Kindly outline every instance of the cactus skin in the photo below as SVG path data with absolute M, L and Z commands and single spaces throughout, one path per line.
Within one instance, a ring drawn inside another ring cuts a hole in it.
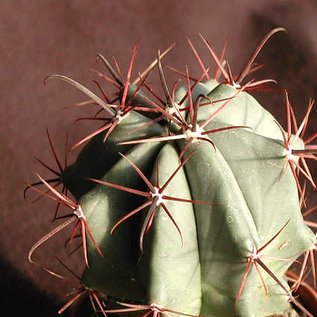
M 132 146 L 118 146 L 118 143 L 123 140 L 128 140 L 132 137 L 150 137 L 162 133 L 162 127 L 155 125 L 143 129 L 130 135 L 129 132 L 134 129 L 138 128 L 142 124 L 147 124 L 148 119 L 136 112 L 130 112 L 124 120 L 126 124 L 120 124 L 116 129 L 116 133 L 112 133 L 107 139 L 107 143 L 103 141 L 105 133 L 99 134 L 86 144 L 77 157 L 76 162 L 63 171 L 62 180 L 66 187 L 71 188 L 73 196 L 78 199 L 85 193 L 94 187 L 93 183 L 87 180 L 88 177 L 95 178 L 101 178 L 115 163 L 120 157 L 119 152 L 125 154 Z M 68 184 L 69 180 L 72 183 Z
M 304 253 L 315 248 L 316 236 L 304 222 L 301 211 L 297 183 L 291 170 L 287 164 L 288 154 L 284 146 L 282 133 L 274 117 L 248 93 L 227 83 L 211 80 L 197 84 L 190 92 L 192 103 L 188 97 L 183 105 L 197 107 L 197 124 L 202 124 L 220 107 L 226 102 L 226 106 L 204 127 L 205 131 L 216 131 L 203 137 L 209 141 L 183 138 L 166 140 L 169 131 L 175 134 L 183 134 L 178 123 L 169 121 L 167 117 L 150 125 L 151 120 L 160 116 L 154 113 L 131 111 L 103 143 L 104 134 L 95 135 L 80 152 L 76 161 L 63 171 L 62 180 L 80 205 L 96 241 L 104 256 L 100 256 L 94 243 L 87 239 L 89 264 L 84 271 L 80 282 L 87 288 L 99 294 L 106 294 L 104 313 L 116 312 L 123 316 L 130 316 L 126 310 L 149 309 L 154 314 L 185 315 L 206 317 L 253 316 L 261 317 L 282 313 L 291 307 L 289 302 L 297 304 L 288 285 L 285 275 L 293 262 Z M 127 192 L 124 188 L 136 189 L 142 192 L 149 192 L 150 188 L 145 178 L 159 188 L 177 171 L 162 193 L 178 199 L 162 199 L 156 204 L 154 198 Z M 124 221 L 112 232 L 113 226 L 126 215 L 151 199 L 152 203 Z M 186 85 L 175 92 L 174 102 L 179 103 L 189 90 Z M 143 107 L 153 108 L 152 104 L 147 102 L 146 92 L 140 90 L 139 97 Z M 127 101 L 138 105 L 138 94 L 131 100 L 135 87 L 130 86 Z M 297 139 L 295 148 L 304 149 L 304 141 Z M 181 115 L 189 122 L 191 113 L 182 111 Z M 149 221 L 151 207 L 157 207 L 153 219 Z M 143 180 L 133 164 L 142 172 Z M 180 160 L 180 155 L 186 145 L 186 150 Z M 151 141 L 128 142 L 134 140 L 147 140 Z M 145 126 L 136 132 L 132 129 Z M 162 206 L 162 200 L 170 214 Z M 219 131 L 223 127 L 234 127 Z M 179 164 L 187 158 L 185 165 Z M 211 101 L 209 105 L 199 105 Z M 144 227 L 147 220 L 149 225 Z

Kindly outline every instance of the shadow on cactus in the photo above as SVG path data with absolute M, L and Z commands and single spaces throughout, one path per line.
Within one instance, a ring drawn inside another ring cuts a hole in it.
M 85 296 L 89 298 L 96 315 L 186 316 L 218 317 L 282 315 L 293 308 L 301 314 L 312 317 L 315 313 L 308 310 L 296 295 L 296 290 L 311 272 L 315 280 L 316 225 L 303 219 L 301 208 L 305 206 L 306 186 L 316 187 L 308 166 L 308 159 L 316 160 L 317 146 L 311 144 L 317 135 L 303 139 L 314 101 L 309 102 L 307 113 L 299 126 L 286 92 L 286 130 L 250 93 L 267 85 L 277 85 L 273 79 L 249 79 L 261 65 L 256 64 L 255 59 L 268 40 L 276 33 L 286 31 L 277 27 L 266 35 L 240 73 L 234 75 L 225 56 L 226 44 L 219 57 L 204 36 L 200 36 L 215 67 L 214 75 L 210 75 L 210 68 L 202 59 L 191 41 L 189 42 L 202 74 L 194 78 L 187 66 L 180 70 L 163 65 L 163 60 L 172 47 L 157 55 L 156 59 L 132 81 L 133 69 L 137 57 L 138 45 L 134 46 L 126 74 L 116 62 L 113 66 L 105 56 L 97 55 L 110 75 L 95 71 L 102 82 L 96 82 L 101 96 L 71 78 L 56 73 L 45 80 L 62 80 L 78 89 L 90 99 L 80 104 L 99 107 L 91 117 L 79 118 L 74 122 L 89 120 L 92 124 L 92 132 L 72 146 L 71 150 L 79 152 L 75 161 L 63 169 L 59 163 L 58 181 L 64 185 L 62 193 L 39 174 L 39 180 L 27 187 L 71 209 L 71 217 L 41 239 L 30 249 L 29 258 L 34 263 L 34 252 L 58 232 L 76 220 L 70 240 L 81 237 L 85 265 L 84 273 L 78 278 L 80 286 L 59 313 L 63 312 Z M 159 79 L 162 93 L 154 90 L 148 80 L 155 71 Z M 298 280 L 289 283 L 288 274 L 296 264 L 300 272 Z M 105 83 L 114 87 L 114 96 L 107 96 L 102 87 Z M 170 88 L 167 83 L 166 71 L 178 77 Z M 66 197 L 65 188 L 74 198 Z M 312 264 L 309 271 L 308 258 Z

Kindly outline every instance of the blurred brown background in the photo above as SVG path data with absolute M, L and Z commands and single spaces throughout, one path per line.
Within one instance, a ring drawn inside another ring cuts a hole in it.
M 45 132 L 48 127 L 58 155 L 64 152 L 66 130 L 78 116 L 74 110 L 62 110 L 64 105 L 85 99 L 82 93 L 64 83 L 53 81 L 44 86 L 43 81 L 46 76 L 55 73 L 65 74 L 95 89 L 91 80 L 95 77 L 89 68 L 102 68 L 95 58 L 99 52 L 111 58 L 115 56 L 122 66 L 126 67 L 133 45 L 140 39 L 140 47 L 136 69 L 141 70 L 155 58 L 158 49 L 163 50 L 173 43 L 178 44 L 163 62 L 183 69 L 187 63 L 191 70 L 199 69 L 187 42 L 187 36 L 207 56 L 197 33 L 202 33 L 219 52 L 227 36 L 229 43 L 227 57 L 233 70 L 238 73 L 261 38 L 274 27 L 284 26 L 289 32 L 276 34 L 260 54 L 258 61 L 268 66 L 258 74 L 258 78 L 270 77 L 277 80 L 280 88 L 287 88 L 299 119 L 303 115 L 310 97 L 317 98 L 317 2 L 313 0 L 266 1 L 238 0 L 218 1 L 210 0 L 192 1 L 152 0 L 128 1 L 42 0 L 0 0 L 0 7 L 0 142 L 1 168 L 0 269 L 0 307 L 8 307 L 10 315 L 47 316 L 57 316 L 56 310 L 64 301 L 64 296 L 72 285 L 72 281 L 57 279 L 27 262 L 27 254 L 32 244 L 53 227 L 51 222 L 53 205 L 42 201 L 32 205 L 23 199 L 23 190 L 27 182 L 36 181 L 35 172 L 46 173 L 34 159 L 34 155 L 46 162 L 53 162 Z M 269 94 L 260 94 L 259 99 L 284 123 L 284 95 L 276 92 Z M 36 252 L 36 258 L 56 266 L 58 271 L 63 269 L 54 259 L 54 252 L 60 248 L 58 238 Z M 71 140 L 76 140 L 90 130 L 84 123 L 81 129 L 75 129 Z M 308 136 L 316 127 L 317 113 L 314 109 Z M 79 270 L 79 266 L 74 259 L 73 268 Z M 315 197 L 309 196 L 313 204 Z

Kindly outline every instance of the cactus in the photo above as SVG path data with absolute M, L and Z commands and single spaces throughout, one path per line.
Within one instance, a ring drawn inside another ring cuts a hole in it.
M 106 316 L 114 313 L 124 316 L 136 314 L 149 315 L 220 317 L 231 316 L 266 316 L 283 313 L 292 306 L 309 316 L 313 316 L 293 294 L 303 278 L 309 257 L 316 249 L 316 236 L 303 217 L 302 210 L 305 206 L 306 186 L 316 187 L 306 161 L 313 157 L 317 147 L 310 144 L 316 136 L 305 140 L 303 136 L 313 104 L 311 100 L 302 123 L 297 125 L 293 109 L 286 93 L 286 130 L 251 94 L 251 90 L 274 84 L 274 80 L 244 81 L 256 69 L 255 58 L 272 35 L 285 29 L 277 28 L 268 33 L 238 76 L 233 76 L 223 53 L 218 57 L 208 42 L 201 36 L 216 65 L 215 77 L 211 77 L 193 45 L 189 41 L 203 73 L 197 80 L 191 76 L 188 67 L 178 73 L 183 84 L 169 89 L 161 60 L 171 48 L 162 53 L 158 52 L 157 59 L 133 82 L 131 78 L 138 47 L 134 47 L 126 76 L 101 55 L 97 55 L 113 77 L 98 73 L 100 77 L 114 84 L 116 92 L 112 101 L 103 93 L 103 98 L 69 77 L 58 75 L 49 76 L 46 81 L 54 79 L 62 80 L 84 92 L 100 110 L 93 118 L 79 118 L 102 122 L 102 126 L 74 145 L 73 150 L 83 145 L 74 163 L 57 172 L 57 184 L 63 184 L 62 190 L 38 174 L 39 180 L 28 187 L 70 209 L 69 218 L 37 242 L 29 252 L 29 260 L 34 263 L 34 252 L 57 232 L 76 222 L 71 239 L 80 231 L 85 268 L 74 296 L 58 313 L 63 312 L 79 298 L 88 294 L 96 313 Z M 287 273 L 300 257 L 304 256 L 299 279 L 292 285 L 288 282 Z M 148 85 L 147 79 L 154 71 L 158 72 L 163 93 L 163 98 Z M 56 156 L 50 139 L 51 148 Z

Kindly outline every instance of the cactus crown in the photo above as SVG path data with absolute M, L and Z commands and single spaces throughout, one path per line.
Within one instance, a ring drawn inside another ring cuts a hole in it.
M 316 187 L 309 169 L 308 159 L 315 159 L 316 146 L 311 145 L 317 134 L 307 139 L 304 135 L 313 105 L 310 100 L 304 120 L 298 124 L 286 92 L 286 130 L 249 92 L 275 82 L 271 79 L 246 81 L 260 66 L 255 63 L 257 55 L 272 35 L 285 29 L 277 28 L 268 33 L 239 74 L 234 76 L 225 57 L 225 48 L 219 57 L 205 38 L 200 36 L 217 68 L 212 77 L 193 44 L 189 41 L 202 72 L 200 78 L 193 78 L 187 66 L 183 71 L 173 69 L 181 77 L 172 87 L 168 86 L 162 60 L 172 47 L 157 55 L 152 64 L 133 81 L 132 75 L 139 46 L 134 46 L 126 75 L 117 64 L 113 66 L 103 55 L 97 55 L 111 76 L 96 72 L 102 80 L 114 86 L 116 91 L 113 97 L 108 97 L 97 82 L 102 97 L 70 78 L 56 73 L 45 80 L 59 79 L 75 87 L 88 96 L 89 100 L 83 103 L 98 106 L 98 112 L 90 118 L 76 119 L 101 122 L 101 126 L 72 146 L 72 150 L 82 147 L 74 163 L 64 166 L 59 162 L 49 135 L 49 143 L 60 170 L 56 172 L 39 159 L 56 177 L 47 180 L 38 174 L 38 181 L 26 187 L 58 203 L 54 218 L 57 222 L 60 205 L 70 209 L 67 219 L 36 243 L 29 252 L 29 260 L 35 263 L 34 252 L 56 233 L 73 223 L 74 227 L 70 240 L 81 237 L 85 268 L 74 296 L 60 309 L 60 314 L 85 294 L 89 296 L 96 314 L 129 316 L 138 312 L 142 315 L 193 316 L 268 316 L 286 311 L 292 304 L 309 316 L 313 316 L 296 298 L 294 293 L 302 281 L 309 258 L 313 259 L 316 248 L 316 237 L 312 229 L 314 225 L 303 218 L 302 210 L 307 210 L 305 195 L 307 186 Z M 294 262 L 304 256 L 298 280 L 290 284 L 288 275 Z M 158 71 L 163 97 L 153 89 L 148 80 L 154 71 Z

